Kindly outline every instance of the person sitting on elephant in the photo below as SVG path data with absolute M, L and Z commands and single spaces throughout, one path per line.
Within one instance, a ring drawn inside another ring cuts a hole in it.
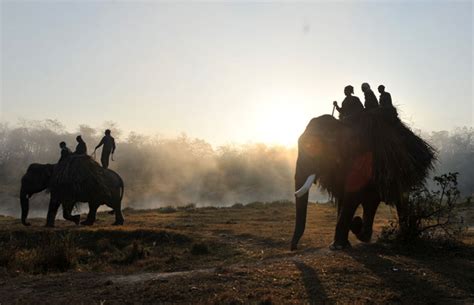
M 76 138 L 76 140 L 78 143 L 75 150 L 74 154 L 77 155 L 86 155 L 87 153 L 87 146 L 84 140 L 82 139 L 81 135 L 78 135 Z
M 60 162 L 64 160 L 69 156 L 72 154 L 71 150 L 67 147 L 65 142 L 63 141 L 59 144 L 61 151 L 61 156 L 58 162 Z
M 355 114 L 360 113 L 364 108 L 359 98 L 355 96 L 353 96 L 354 91 L 353 86 L 349 85 L 344 88 L 344 93 L 346 96 L 341 105 L 341 107 L 338 106 L 337 101 L 334 101 L 333 105 L 338 111 L 340 113 L 339 117 L 341 120 L 346 119 L 350 117 Z
M 365 100 L 364 104 L 365 108 L 365 109 L 369 110 L 371 109 L 378 108 L 379 106 L 377 99 L 374 93 L 371 89 L 369 84 L 367 83 L 363 83 L 361 86 L 362 91 L 364 92 Z
M 103 145 L 101 157 L 101 163 L 103 167 L 103 168 L 107 169 L 109 165 L 109 158 L 111 154 L 113 158 L 113 155 L 116 148 L 115 141 L 113 137 L 111 136 L 111 132 L 109 129 L 105 130 L 105 135 L 100 142 L 95 148 L 94 152 L 101 146 Z
M 378 86 L 378 88 L 380 95 L 380 97 L 379 102 L 381 107 L 384 108 L 393 108 L 392 99 L 390 93 L 389 93 L 385 91 L 385 86 L 383 85 Z

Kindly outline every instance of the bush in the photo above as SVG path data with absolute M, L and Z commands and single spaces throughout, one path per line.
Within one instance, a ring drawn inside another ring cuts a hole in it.
M 412 241 L 418 239 L 440 239 L 458 240 L 466 229 L 463 217 L 459 212 L 460 201 L 459 203 L 460 194 L 457 181 L 458 173 L 448 173 L 433 178 L 437 189 L 431 190 L 424 185 L 413 189 L 408 196 L 403 215 L 400 219 L 399 224 L 392 222 L 389 226 L 384 228 L 381 235 L 381 240 L 393 240 Z
M 173 213 L 177 212 L 177 209 L 171 206 L 168 206 L 164 207 L 158 209 L 159 213 L 166 214 Z

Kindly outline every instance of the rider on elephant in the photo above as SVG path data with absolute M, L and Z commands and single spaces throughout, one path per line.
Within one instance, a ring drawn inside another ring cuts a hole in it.
M 111 135 L 111 131 L 108 129 L 106 130 L 105 131 L 105 135 L 100 142 L 95 148 L 94 152 L 101 146 L 103 145 L 101 157 L 101 163 L 103 167 L 103 168 L 107 169 L 109 164 L 109 158 L 111 154 L 113 155 L 116 148 L 114 139 Z
M 71 150 L 67 147 L 65 142 L 63 141 L 61 142 L 60 142 L 59 146 L 61 150 L 61 156 L 58 162 L 60 162 L 64 160 L 70 155 L 72 154 Z
M 360 113 L 364 108 L 359 98 L 355 96 L 353 96 L 354 91 L 353 86 L 349 85 L 344 88 L 344 93 L 346 96 L 341 105 L 341 107 L 340 108 L 335 100 L 333 104 L 340 114 L 339 116 L 341 120 L 343 120 L 351 117 L 352 115 Z
M 77 155 L 86 155 L 87 153 L 87 146 L 85 142 L 82 138 L 81 135 L 78 135 L 76 138 L 76 139 L 78 143 L 75 150 L 74 154 Z
M 380 94 L 380 100 L 379 98 L 380 106 L 383 108 L 391 108 L 393 107 L 392 100 L 390 93 L 386 92 L 385 90 L 385 86 L 383 85 L 379 85 L 378 90 Z
M 361 86 L 362 91 L 364 92 L 365 100 L 364 104 L 365 108 L 365 109 L 369 110 L 371 109 L 378 108 L 379 106 L 377 99 L 374 93 L 371 89 L 369 84 L 367 83 L 363 83 Z

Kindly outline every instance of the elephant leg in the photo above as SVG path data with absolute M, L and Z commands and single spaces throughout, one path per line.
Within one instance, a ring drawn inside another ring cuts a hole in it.
M 121 210 L 121 205 L 118 205 L 118 208 L 114 210 L 115 212 L 115 223 L 114 221 L 113 225 L 123 225 L 124 221 L 124 219 Z
M 66 203 L 68 204 L 63 204 L 63 218 L 65 219 L 74 222 L 77 226 L 80 222 L 80 215 L 70 215 L 72 214 L 72 210 L 74 206 L 74 203 Z
M 55 225 L 55 220 L 60 204 L 59 200 L 56 199 L 55 196 L 51 195 L 51 196 L 48 209 L 46 225 L 44 226 L 49 227 L 54 227 Z
M 410 217 L 409 209 L 408 204 L 408 198 L 407 196 L 403 194 L 396 203 L 396 207 L 397 211 L 399 226 L 401 236 L 409 236 L 413 227 L 416 227 L 415 222 L 412 217 Z
M 99 204 L 90 202 L 89 205 L 89 212 L 87 216 L 86 220 L 81 222 L 82 225 L 93 225 L 96 219 L 96 215 Z
M 357 208 L 359 204 L 356 194 L 346 194 L 339 212 L 334 241 L 330 248 L 333 250 L 339 250 L 350 246 L 348 238 L 349 231 L 352 219 Z
M 396 208 L 400 227 L 403 227 L 406 223 L 408 220 L 407 203 L 407 199 L 402 195 L 397 201 L 395 205 L 396 205 Z
M 337 210 L 337 217 L 339 217 L 341 210 L 341 208 L 343 204 L 343 200 L 341 198 L 337 198 L 335 199 Z
M 291 243 L 291 251 L 293 251 L 297 249 L 297 245 L 304 232 L 306 220 L 307 212 L 308 199 L 309 195 L 307 192 L 306 194 L 299 198 L 296 198 L 296 217 L 294 233 Z
M 367 201 L 363 203 L 363 214 L 362 227 L 359 233 L 354 232 L 359 240 L 363 242 L 370 242 L 372 236 L 373 230 L 373 224 L 376 212 L 380 203 L 378 199 Z

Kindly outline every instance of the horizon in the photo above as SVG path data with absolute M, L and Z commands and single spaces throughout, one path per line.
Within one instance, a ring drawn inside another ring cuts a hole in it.
M 202 137 L 189 135 L 185 132 L 177 132 L 174 134 L 163 134 L 159 132 L 149 133 L 142 133 L 131 130 L 125 130 L 116 122 L 107 121 L 97 126 L 90 126 L 83 123 L 75 128 L 67 128 L 61 120 L 51 119 L 30 120 L 24 118 L 20 118 L 15 122 L 0 122 L 0 124 L 6 124 L 7 130 L 11 130 L 17 128 L 28 128 L 33 130 L 48 129 L 59 135 L 64 134 L 74 138 L 78 135 L 82 135 L 79 128 L 83 127 L 90 128 L 94 130 L 92 137 L 86 138 L 83 137 L 88 145 L 94 144 L 87 141 L 103 136 L 103 131 L 108 128 L 112 128 L 112 135 L 115 139 L 117 143 L 125 143 L 129 142 L 129 136 L 135 136 L 143 137 L 140 141 L 159 140 L 175 140 L 184 137 L 191 141 L 196 140 L 203 141 L 214 149 L 227 146 L 238 147 L 244 147 L 247 145 L 264 145 L 269 148 L 274 147 L 282 147 L 288 149 L 297 149 L 297 143 L 292 144 L 288 144 L 276 142 L 255 141 L 249 140 L 245 142 L 228 141 L 220 143 L 216 143 Z M 456 126 L 449 130 L 444 129 L 436 130 L 425 130 L 417 128 L 413 128 L 408 124 L 415 134 L 419 134 L 429 142 L 432 135 L 441 132 L 447 132 L 450 136 L 465 129 L 472 130 L 474 127 L 470 126 Z M 75 141 L 66 141 L 67 145 L 72 147 L 76 145 Z

